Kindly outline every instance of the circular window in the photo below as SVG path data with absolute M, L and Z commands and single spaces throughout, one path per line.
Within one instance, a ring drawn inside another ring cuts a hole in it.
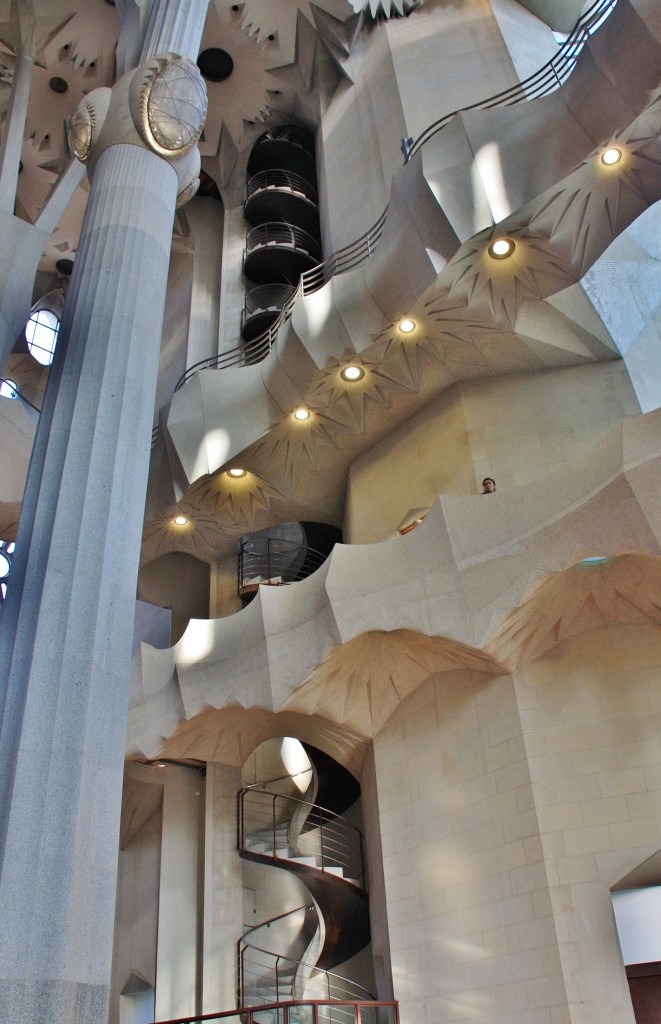
M 15 548 L 15 543 L 0 540 L 0 605 L 4 602 L 7 591 L 7 580 L 9 576 L 11 568 L 11 561 Z
M 25 327 L 25 334 L 29 350 L 33 357 L 41 364 L 47 366 L 52 363 L 58 335 L 60 323 L 59 318 L 50 310 L 44 309 L 34 311 Z
M 18 391 L 16 383 L 14 381 L 7 379 L 0 379 L 0 397 L 3 397 L 11 399 L 18 399 Z

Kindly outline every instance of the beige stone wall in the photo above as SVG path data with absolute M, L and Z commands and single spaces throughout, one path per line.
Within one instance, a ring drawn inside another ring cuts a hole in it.
M 547 868 L 562 967 L 573 1021 L 601 1021 L 634 1022 L 629 994 L 620 959 L 609 889 L 661 848 L 661 691 L 658 686 L 661 667 L 661 632 L 658 627 L 629 625 L 605 628 L 570 639 L 516 675 L 516 687 Z M 585 1003 L 591 1007 L 592 1016 L 586 1016 Z
M 456 385 L 354 461 L 350 469 L 344 531 L 346 543 L 371 543 L 391 536 L 411 508 L 431 506 L 437 495 L 480 494 L 483 476 L 494 476 L 500 492 L 539 480 L 591 449 L 608 434 L 621 419 L 637 414 L 638 406 L 625 369 L 621 361 L 558 369 L 538 374 L 522 374 Z
M 555 933 L 513 682 L 508 676 L 493 680 L 470 672 L 455 672 L 427 683 L 405 702 L 375 740 L 375 751 L 395 997 L 400 1000 L 402 1023 L 425 1022 L 525 1020 L 533 1024 L 551 1021 L 547 1011 L 535 1013 L 548 970 L 558 977 Z M 560 1007 L 564 1001 L 560 992 L 553 1000 Z M 530 1016 L 507 1016 L 527 1010 Z
M 612 911 L 611 888 L 661 848 L 661 693 L 658 682 L 661 659 L 661 632 L 657 626 L 613 626 L 576 636 L 511 676 L 493 679 L 463 670 L 430 680 L 407 699 L 378 735 L 374 744 L 394 994 L 401 1002 L 402 1024 L 422 1021 L 497 1024 L 633 1024 L 633 1014 Z

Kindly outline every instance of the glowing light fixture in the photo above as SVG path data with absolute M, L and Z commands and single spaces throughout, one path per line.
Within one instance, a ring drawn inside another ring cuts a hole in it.
M 301 422 L 305 421 L 309 419 L 311 414 L 306 408 L 300 407 L 295 410 L 293 414 L 293 418 L 298 421 Z
M 233 467 L 227 471 L 227 475 L 232 478 L 236 479 L 244 477 L 247 475 L 247 470 L 237 467 Z
M 354 365 L 350 365 L 341 370 L 340 375 L 344 381 L 355 382 L 363 378 L 365 374 L 364 368 Z
M 498 238 L 489 245 L 488 250 L 489 255 L 495 259 L 504 259 L 508 257 L 514 252 L 515 244 L 510 238 Z
M 176 526 L 182 527 L 188 524 L 188 520 L 184 515 L 179 515 L 174 517 L 173 521 Z
M 622 151 L 616 147 L 609 147 L 601 154 L 601 162 L 606 166 L 612 166 L 618 163 L 622 157 Z
M 403 333 L 407 334 L 413 332 L 416 326 L 416 322 L 411 319 L 403 319 L 399 324 L 399 330 Z

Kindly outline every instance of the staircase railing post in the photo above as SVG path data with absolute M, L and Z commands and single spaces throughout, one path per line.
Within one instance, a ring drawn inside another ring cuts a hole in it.
M 276 842 L 276 811 L 275 804 L 277 796 L 274 794 L 272 798 L 272 827 L 273 849 L 273 855 L 274 859 L 277 859 Z

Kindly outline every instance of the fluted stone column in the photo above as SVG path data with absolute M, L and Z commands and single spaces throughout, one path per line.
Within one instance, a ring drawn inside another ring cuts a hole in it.
M 158 157 L 134 146 L 114 146 L 102 155 L 97 166 L 60 335 L 56 380 L 47 397 L 17 543 L 12 588 L 3 615 L 0 660 L 9 669 L 0 744 L 4 848 L 0 894 L 0 1019 L 21 1024 L 37 1022 L 103 1024 L 107 1011 L 129 665 L 139 550 L 162 317 L 177 180 L 174 170 Z
M 12 583 L 0 622 L 0 1020 L 20 1024 L 106 1024 L 109 986 L 129 668 L 137 573 L 163 312 L 175 201 L 188 184 L 172 163 L 142 143 L 128 113 L 128 78 L 112 92 L 97 90 L 82 102 L 97 104 L 96 124 L 107 110 L 107 121 L 94 159 L 90 195 L 30 470 L 12 570 Z
M 204 25 L 208 0 L 179 0 L 178 4 L 169 0 L 151 0 L 152 5 L 149 24 L 143 45 L 141 57 L 142 63 L 160 52 L 174 51 L 194 61 L 197 59 L 199 45 Z

